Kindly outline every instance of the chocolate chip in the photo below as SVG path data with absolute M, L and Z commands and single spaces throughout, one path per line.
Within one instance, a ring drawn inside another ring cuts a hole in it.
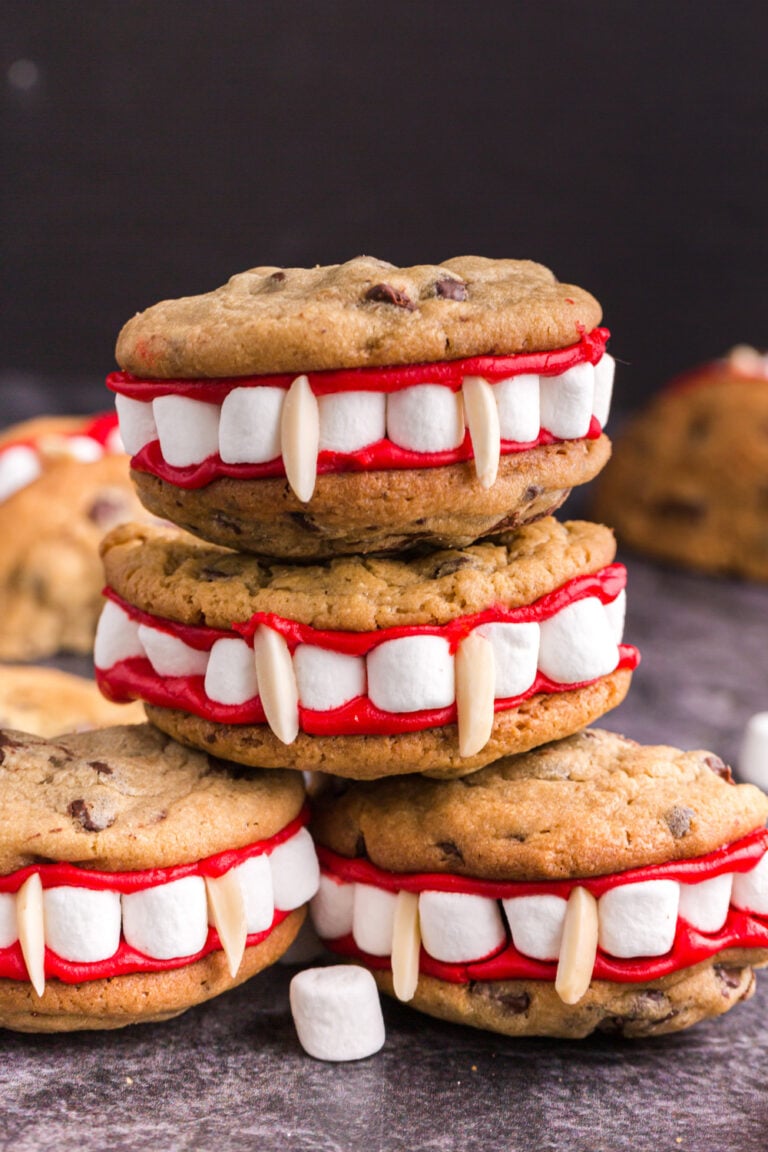
M 242 534 L 242 529 L 239 523 L 220 511 L 215 511 L 212 515 L 213 522 L 218 526 L 237 535 Z M 189 531 L 194 531 L 191 527 Z
M 689 524 L 695 524 L 701 522 L 706 516 L 706 505 L 701 501 L 671 496 L 663 500 L 657 501 L 653 506 L 652 511 L 657 515 L 664 518 L 677 520 Z
M 688 428 L 688 438 L 693 441 L 698 441 L 703 439 L 709 435 L 712 429 L 712 421 L 710 416 L 703 414 L 698 414 L 691 419 Z
M 369 301 L 390 304 L 411 311 L 415 310 L 415 305 L 405 293 L 386 283 L 380 283 L 371 286 L 365 293 L 364 298 Z
M 114 822 L 114 818 L 104 821 L 94 819 L 93 815 L 91 810 L 84 800 L 78 799 L 71 802 L 68 807 L 68 811 L 69 815 L 79 822 L 84 830 L 92 832 L 98 832 L 110 826 Z
M 121 492 L 100 492 L 93 501 L 87 511 L 88 518 L 99 528 L 105 531 L 128 518 L 130 510 L 130 502 Z
M 695 814 L 694 810 L 686 806 L 676 805 L 664 814 L 664 819 L 668 826 L 670 831 L 674 838 L 678 839 L 684 837 L 690 831 L 691 821 Z
M 307 514 L 302 512 L 291 512 L 288 516 L 304 531 L 314 534 L 319 534 L 321 530 L 313 518 Z
M 213 582 L 218 580 L 227 579 L 229 574 L 218 570 L 212 567 L 205 567 L 198 572 L 198 578 L 207 582 Z
M 270 280 L 274 282 L 282 282 L 286 280 L 286 276 L 285 271 L 279 270 L 270 275 Z
M 518 992 L 506 989 L 504 983 L 479 981 L 470 981 L 468 988 L 469 994 L 489 1001 L 501 1007 L 510 1015 L 519 1015 L 528 1011 L 531 1001 L 529 993 L 522 991 Z
M 361 831 L 357 838 L 355 848 L 355 856 L 363 858 L 367 856 L 367 848 L 364 835 Z
M 109 775 L 113 775 L 113 770 L 109 765 L 102 761 L 92 761 L 87 763 L 99 774 Z
M 703 763 L 715 774 L 728 783 L 733 784 L 734 782 L 731 768 L 719 757 L 713 754 L 708 754 L 703 759 Z
M 432 575 L 435 580 L 445 576 L 451 575 L 463 569 L 476 566 L 472 558 L 465 555 L 458 555 L 439 562 L 433 571 Z
M 445 278 L 435 282 L 434 288 L 435 296 L 456 301 L 463 301 L 467 299 L 467 287 L 464 282 L 450 278 Z
M 721 993 L 728 998 L 729 994 L 728 990 L 738 989 L 742 983 L 743 973 L 743 968 L 728 967 L 720 965 L 713 965 L 713 971 L 718 980 L 724 985 L 727 990 Z
M 462 853 L 458 846 L 451 840 L 436 843 L 436 847 L 442 852 L 446 859 L 454 860 L 463 862 L 464 858 Z
M 530 485 L 526 490 L 524 497 L 525 503 L 530 503 L 543 493 L 544 489 L 542 485 Z

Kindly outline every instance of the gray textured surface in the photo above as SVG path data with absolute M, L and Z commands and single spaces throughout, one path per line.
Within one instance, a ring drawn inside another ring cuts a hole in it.
M 599 1038 L 578 1042 L 514 1041 L 432 1021 L 394 1003 L 385 1004 L 387 1043 L 379 1055 L 352 1065 L 323 1065 L 301 1054 L 286 1004 L 290 970 L 278 966 L 235 992 L 171 1022 L 114 1033 L 35 1038 L 0 1032 L 0 1149 L 135 1152 L 140 1149 L 233 1151 L 246 1148 L 308 1150 L 521 1150 L 587 1152 L 682 1150 L 686 1152 L 763 1152 L 768 1146 L 768 1104 L 763 1069 L 768 1059 L 768 973 L 758 979 L 758 995 L 726 1016 L 676 1036 L 642 1042 Z M 631 559 L 627 637 L 641 647 L 644 658 L 627 702 L 604 723 L 644 741 L 711 748 L 733 761 L 746 717 L 768 707 L 768 589 L 674 573 Z M 22 415 L 24 395 L 16 392 L 14 410 Z

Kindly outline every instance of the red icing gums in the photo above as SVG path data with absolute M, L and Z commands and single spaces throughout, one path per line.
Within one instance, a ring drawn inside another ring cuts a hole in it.
M 762 827 L 735 843 L 702 857 L 643 867 L 610 876 L 547 882 L 515 883 L 492 882 L 444 874 L 399 874 L 383 871 L 365 860 L 344 858 L 319 845 L 317 851 L 324 873 L 345 881 L 371 884 L 389 891 L 407 890 L 415 893 L 427 890 L 475 893 L 497 899 L 550 892 L 566 898 L 574 886 L 585 887 L 597 897 L 610 888 L 622 884 L 662 878 L 694 883 L 728 872 L 748 872 L 768 849 L 768 832 Z M 673 947 L 665 956 L 619 960 L 598 949 L 592 977 L 622 983 L 645 983 L 704 960 L 729 947 L 768 947 L 768 927 L 761 917 L 731 907 L 724 927 L 717 933 L 705 934 L 679 919 Z M 482 980 L 541 979 L 554 981 L 558 962 L 537 961 L 520 953 L 509 940 L 495 955 L 471 963 L 447 964 L 433 959 L 421 948 L 419 971 L 454 984 Z M 334 952 L 359 959 L 369 968 L 390 969 L 390 957 L 374 957 L 359 950 L 350 934 L 325 944 Z

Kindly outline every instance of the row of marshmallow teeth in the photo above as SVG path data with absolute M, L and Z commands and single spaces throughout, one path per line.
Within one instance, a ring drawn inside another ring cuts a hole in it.
M 37 445 L 12 444 L 0 451 L 0 502 L 34 481 L 41 475 L 43 468 L 42 460 L 51 457 L 69 458 L 85 463 L 91 463 L 100 459 L 106 453 L 122 453 L 124 449 L 119 431 L 116 427 L 103 446 L 98 440 L 88 436 L 52 434 L 41 438 Z
M 64 885 L 43 889 L 39 872 L 32 873 L 15 894 L 0 893 L 0 948 L 7 948 L 19 941 L 31 983 L 40 996 L 45 988 L 45 947 L 66 961 L 85 964 L 109 960 L 117 951 L 122 938 L 132 948 L 151 959 L 170 960 L 196 955 L 205 947 L 210 924 L 217 929 L 233 977 L 239 968 L 248 934 L 265 932 L 272 926 L 275 910 L 288 912 L 306 903 L 318 890 L 319 870 L 313 841 L 305 828 L 266 854 L 252 856 L 219 877 L 188 876 L 131 893 Z
M 542 428 L 561 440 L 581 438 L 588 434 L 593 414 L 602 428 L 608 420 L 615 362 L 605 353 L 596 366 L 584 362 L 555 377 L 522 374 L 492 385 L 480 377 L 466 377 L 460 394 L 443 385 L 423 384 L 390 393 L 359 391 L 315 396 L 306 376 L 297 377 L 288 390 L 267 386 L 233 388 L 220 405 L 173 394 L 144 402 L 117 394 L 116 405 L 123 442 L 132 456 L 156 439 L 166 464 L 179 468 L 197 465 L 216 454 L 227 464 L 262 464 L 282 458 L 288 480 L 297 497 L 306 503 L 315 491 L 318 451 L 356 452 L 386 438 L 401 448 L 424 454 L 455 450 L 463 443 L 466 425 L 470 431 L 477 474 L 484 488 L 495 483 L 502 439 L 527 444 L 538 439 Z
M 205 693 L 212 702 L 228 705 L 244 704 L 260 695 L 266 719 L 275 735 L 289 745 L 299 732 L 299 704 L 310 710 L 329 711 L 365 694 L 378 710 L 398 714 L 457 706 L 460 754 L 473 755 L 486 745 L 493 723 L 495 700 L 520 696 L 531 688 L 539 671 L 558 684 L 580 684 L 610 674 L 617 666 L 625 612 L 625 592 L 605 605 L 595 596 L 576 601 L 543 622 L 482 624 L 462 641 L 454 657 L 447 638 L 414 635 L 383 641 L 365 657 L 339 653 L 309 644 L 299 644 L 292 656 L 282 635 L 262 624 L 255 632 L 252 649 L 242 638 L 217 639 L 209 652 L 194 648 L 167 632 L 133 621 L 116 602 L 107 601 L 98 625 L 94 654 L 96 667 L 105 671 L 121 660 L 145 656 L 160 677 L 203 676 Z
M 768 854 L 748 873 L 727 873 L 693 884 L 664 879 L 629 883 L 609 889 L 597 900 L 586 888 L 574 887 L 568 899 L 552 894 L 522 896 L 499 900 L 475 894 L 433 891 L 395 893 L 366 884 L 341 882 L 322 873 L 318 890 L 309 907 L 318 936 L 329 941 L 351 933 L 358 948 L 373 956 L 390 956 L 395 990 L 400 999 L 411 1000 L 416 988 L 420 947 L 435 960 L 446 963 L 475 963 L 500 951 L 507 942 L 507 926 L 514 946 L 521 954 L 539 961 L 558 961 L 555 988 L 565 1003 L 577 1003 L 590 983 L 598 946 L 608 954 L 621 959 L 667 955 L 674 943 L 678 917 L 703 933 L 715 933 L 724 927 L 731 902 L 738 909 L 768 916 Z

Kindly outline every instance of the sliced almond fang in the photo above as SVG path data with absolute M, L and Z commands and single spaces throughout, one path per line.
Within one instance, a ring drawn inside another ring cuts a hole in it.
M 254 635 L 253 644 L 259 694 L 268 724 L 275 736 L 285 744 L 291 744 L 297 737 L 299 724 L 298 707 L 298 692 L 293 664 L 287 643 L 282 635 L 265 625 L 260 625 Z
M 238 972 L 245 948 L 247 933 L 245 906 L 242 890 L 236 872 L 231 870 L 218 877 L 205 877 L 211 920 L 218 933 L 223 950 L 227 958 L 230 974 L 234 978 Z
M 18 890 L 16 904 L 18 935 L 21 949 L 31 984 L 39 997 L 43 995 L 45 988 L 44 958 L 45 954 L 43 890 L 39 873 L 32 873 Z
M 474 630 L 461 642 L 456 653 L 455 666 L 459 753 L 463 758 L 474 755 L 483 749 L 490 738 L 494 719 L 495 679 L 495 659 L 491 642 Z
M 418 894 L 400 890 L 396 900 L 394 916 L 391 958 L 391 963 L 394 991 L 397 998 L 404 1002 L 410 1001 L 415 993 L 418 981 L 421 940 L 418 906 Z
M 286 393 L 281 414 L 281 452 L 288 482 L 299 500 L 306 503 L 311 499 L 315 487 L 317 472 L 317 459 L 319 447 L 319 405 L 305 374 L 295 379 Z
M 476 472 L 482 488 L 488 489 L 494 484 L 497 476 L 500 457 L 500 424 L 497 404 L 491 385 L 481 377 L 469 376 L 464 379 L 462 390 L 465 415 L 472 442 Z
M 565 1004 L 575 1004 L 584 996 L 591 982 L 598 944 L 598 908 L 596 898 L 585 888 L 577 887 L 572 890 L 566 908 L 559 959 L 555 983 L 555 990 Z

